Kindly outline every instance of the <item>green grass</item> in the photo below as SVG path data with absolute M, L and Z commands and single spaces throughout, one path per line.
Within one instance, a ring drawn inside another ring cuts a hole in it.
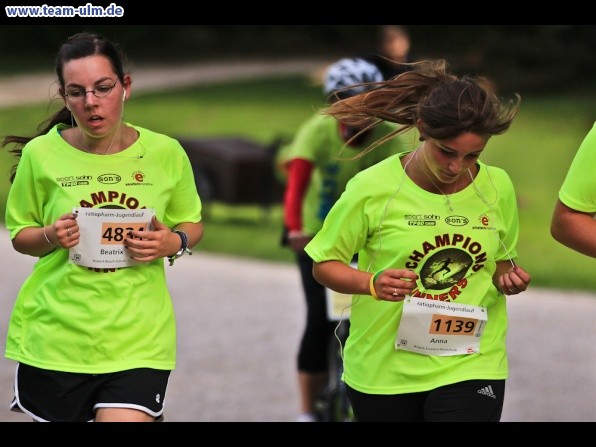
M 508 171 L 516 188 L 519 205 L 520 219 L 519 262 L 532 273 L 534 285 L 553 288 L 596 291 L 596 260 L 579 254 L 557 243 L 550 235 L 550 221 L 559 189 L 573 157 L 582 140 L 595 121 L 593 112 L 596 105 L 595 96 L 579 96 L 525 98 L 518 116 L 508 132 L 491 140 L 483 156 L 485 162 L 501 166 Z
M 520 208 L 519 263 L 533 274 L 533 286 L 572 290 L 596 291 L 596 260 L 579 254 L 555 242 L 549 232 L 551 214 L 557 197 L 557 193 L 576 150 L 595 119 L 596 100 L 593 94 L 580 96 L 556 95 L 523 98 L 520 112 L 508 133 L 491 139 L 482 158 L 484 162 L 500 166 L 508 171 L 516 187 Z M 307 78 L 289 77 L 256 80 L 175 90 L 158 93 L 133 95 L 131 101 L 126 103 L 125 120 L 156 131 L 179 137 L 241 136 L 266 144 L 279 137 L 291 138 L 299 124 L 312 114 L 322 103 L 320 87 L 311 85 Z M 219 203 L 207 205 L 205 219 L 205 235 L 198 248 L 204 251 L 281 262 L 294 262 L 292 252 L 279 246 L 282 217 L 281 205 L 275 205 L 269 210 L 248 206 L 230 206 Z M 56 104 L 48 108 L 42 104 L 0 110 L 0 128 L 3 134 L 30 134 L 38 123 L 55 110 Z M 13 163 L 5 150 L 0 155 L 0 169 L 4 175 L 0 184 L 0 210 L 3 220 L 9 168 Z

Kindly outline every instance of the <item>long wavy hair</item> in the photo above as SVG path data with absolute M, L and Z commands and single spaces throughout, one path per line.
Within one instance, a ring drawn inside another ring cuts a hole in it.
M 383 121 L 388 121 L 399 125 L 396 130 L 373 143 L 357 156 L 361 156 L 394 137 L 417 126 L 422 139 L 428 137 L 439 140 L 457 137 L 464 132 L 468 132 L 487 137 L 504 133 L 509 128 L 519 109 L 521 98 L 519 94 L 508 100 L 499 98 L 492 83 L 484 76 L 457 76 L 449 72 L 447 62 L 443 59 L 407 63 L 409 70 L 391 79 L 375 83 L 372 89 L 364 93 L 341 100 L 330 105 L 323 113 L 349 124 L 365 127 L 363 132 L 374 127 Z

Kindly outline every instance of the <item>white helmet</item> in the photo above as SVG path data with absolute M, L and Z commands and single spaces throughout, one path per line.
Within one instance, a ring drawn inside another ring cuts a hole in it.
M 370 86 L 357 85 L 372 82 L 378 82 L 383 80 L 383 76 L 377 66 L 360 58 L 344 58 L 331 65 L 327 70 L 324 79 L 324 86 L 323 90 L 326 97 L 340 90 L 337 95 L 340 99 L 356 95 L 370 89 Z M 348 89 L 346 88 L 356 85 L 354 88 Z

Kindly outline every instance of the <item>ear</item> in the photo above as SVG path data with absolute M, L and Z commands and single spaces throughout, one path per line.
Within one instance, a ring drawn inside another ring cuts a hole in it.
M 423 141 L 426 139 L 426 135 L 420 130 L 422 123 L 421 119 L 417 119 L 416 123 L 416 127 L 419 133 L 419 141 Z
M 59 93 L 62 98 L 63 98 L 66 109 L 70 111 L 70 107 L 69 106 L 63 89 L 61 88 L 59 88 Z
M 128 73 L 124 75 L 124 82 L 122 83 L 123 87 L 123 96 L 122 100 L 123 102 L 127 99 L 130 94 L 130 90 L 132 82 L 131 76 Z

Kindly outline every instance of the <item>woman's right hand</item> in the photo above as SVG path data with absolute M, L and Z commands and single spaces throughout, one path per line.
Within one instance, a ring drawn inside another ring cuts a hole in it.
M 12 240 L 13 248 L 20 253 L 32 256 L 41 257 L 46 255 L 58 248 L 63 248 L 68 249 L 77 245 L 80 237 L 79 228 L 76 219 L 76 214 L 72 213 L 68 213 L 61 216 L 53 223 L 42 227 L 36 226 L 32 226 L 22 229 Z
M 411 294 L 416 287 L 416 280 L 420 277 L 414 272 L 407 269 L 386 269 L 377 276 L 374 282 L 374 287 L 379 300 L 394 301 L 400 301 L 404 300 L 406 296 Z
M 78 225 L 76 219 L 78 214 L 72 213 L 68 213 L 63 215 L 49 227 L 52 230 L 47 232 L 48 238 L 55 244 L 67 249 L 74 247 L 79 243 L 80 234 Z

